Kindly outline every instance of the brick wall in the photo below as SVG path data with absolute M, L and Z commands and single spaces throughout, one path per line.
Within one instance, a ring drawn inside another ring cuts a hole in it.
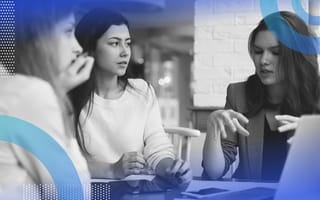
M 225 104 L 226 90 L 228 83 L 246 80 L 248 76 L 254 72 L 254 66 L 247 51 L 247 43 L 249 34 L 261 19 L 260 4 L 260 0 L 195 0 L 195 16 L 194 25 L 195 29 L 194 52 L 194 65 L 192 70 L 193 74 L 193 100 L 194 106 L 222 106 Z M 287 0 L 278 1 L 279 9 L 286 10 L 291 10 L 291 1 Z M 307 1 L 303 1 L 303 4 L 307 5 Z

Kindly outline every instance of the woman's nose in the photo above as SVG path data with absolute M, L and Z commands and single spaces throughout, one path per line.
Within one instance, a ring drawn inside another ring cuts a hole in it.
M 126 44 L 122 44 L 121 47 L 121 51 L 120 55 L 121 57 L 125 57 L 129 55 L 130 53 L 130 46 L 129 48 Z
M 266 51 L 264 52 L 263 53 L 261 57 L 261 60 L 260 61 L 262 65 L 266 65 L 270 63 L 270 53 Z
M 73 52 L 77 55 L 81 54 L 83 50 L 82 48 L 76 39 L 75 37 L 72 45 L 73 47 Z

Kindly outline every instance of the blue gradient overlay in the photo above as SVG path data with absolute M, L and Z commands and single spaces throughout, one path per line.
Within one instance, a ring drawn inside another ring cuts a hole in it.
M 63 194 L 63 188 L 58 186 L 61 185 L 71 184 L 77 186 L 74 192 L 80 195 L 76 199 L 83 200 L 83 192 L 80 181 L 72 162 L 60 146 L 47 134 L 38 128 L 27 122 L 14 118 L 6 116 L 0 116 L 0 140 L 15 144 L 29 151 L 39 159 L 48 169 L 57 187 L 59 195 L 59 199 L 73 199 L 67 194 Z M 290 48 L 303 53 L 314 54 L 319 54 L 320 50 L 319 47 L 320 42 L 318 37 L 310 37 L 302 35 L 293 30 L 289 30 L 297 36 L 299 42 L 293 44 L 289 38 L 277 36 L 280 41 Z M 217 0 L 213 11 L 216 13 L 231 12 L 234 10 L 239 10 L 239 5 L 241 10 L 251 10 L 254 6 L 251 0 L 233 1 L 223 0 Z M 301 2 L 296 0 L 292 0 L 293 7 L 299 16 L 307 22 L 309 17 L 309 23 L 313 25 L 319 25 L 319 16 L 313 16 L 305 12 L 301 5 Z M 260 0 L 261 6 L 261 11 L 264 17 L 279 10 L 277 5 L 276 0 Z M 116 1 L 105 0 L 104 3 L 107 6 L 113 6 L 118 7 Z M 315 43 L 316 48 L 305 46 L 306 41 L 310 41 Z M 76 3 L 85 2 L 90 2 L 90 0 L 72 0 Z M 135 6 L 127 8 L 129 9 L 124 11 L 134 11 L 138 8 Z M 272 27 L 276 26 L 271 22 L 267 22 L 268 26 Z M 288 25 L 284 24 L 282 26 L 287 29 L 291 29 Z M 178 0 L 182 7 L 184 5 L 183 0 Z M 66 174 L 68 175 L 68 179 L 66 179 Z M 175 17 L 174 13 L 171 17 Z M 227 10 L 223 9 L 227 7 Z
M 311 54 L 315 55 L 320 53 L 320 38 L 318 37 L 305 36 L 297 32 L 288 26 L 286 23 L 278 24 L 272 23 L 274 22 L 270 20 L 266 20 L 267 26 L 268 24 L 269 29 L 273 30 L 277 39 L 282 43 L 287 46 L 287 47 L 304 54 Z M 260 6 L 263 17 L 265 17 L 272 13 L 278 12 L 279 10 L 277 4 L 277 0 L 260 0 Z M 292 37 L 288 37 L 288 35 L 283 34 L 279 34 L 280 29 L 286 30 L 292 34 L 297 39 L 293 40 L 292 41 Z M 278 13 L 278 14 L 280 18 L 280 14 Z M 310 45 L 310 44 L 314 44 L 315 45 Z
M 84 200 L 84 195 L 80 179 L 74 166 L 71 160 L 61 146 L 51 137 L 47 133 L 33 125 L 32 124 L 20 119 L 4 115 L 0 115 L 0 140 L 13 144 L 15 144 L 19 146 L 33 154 L 40 162 L 42 162 L 49 172 L 52 177 L 58 193 L 59 200 Z

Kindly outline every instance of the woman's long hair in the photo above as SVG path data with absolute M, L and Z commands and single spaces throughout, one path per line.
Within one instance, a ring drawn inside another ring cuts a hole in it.
M 55 51 L 56 42 L 52 34 L 55 26 L 58 22 L 70 16 L 74 11 L 74 5 L 72 1 L 67 2 L 60 0 L 31 0 L 25 1 L 21 0 L 16 1 L 15 12 L 15 73 L 17 73 L 40 78 L 50 83 L 54 90 L 58 98 L 57 98 L 62 111 L 62 116 L 64 124 L 64 128 L 67 135 L 74 137 L 75 132 L 73 128 L 72 117 L 70 116 L 72 113 L 72 107 L 69 99 L 55 81 L 58 74 L 59 65 L 58 64 L 60 59 Z M 77 134 L 75 138 L 79 138 Z
M 90 55 L 94 53 L 96 49 L 96 45 L 99 38 L 113 25 L 126 25 L 129 31 L 130 30 L 128 21 L 120 14 L 116 12 L 103 8 L 98 8 L 90 11 L 82 17 L 78 24 L 76 28 L 76 37 L 85 52 L 88 52 Z M 94 92 L 97 88 L 95 81 L 96 81 L 96 67 L 95 65 L 89 79 L 85 82 L 71 91 L 69 93 L 73 106 L 75 115 L 74 116 L 74 123 L 76 130 L 79 135 L 82 135 L 82 130 L 80 120 L 80 115 L 81 111 L 88 102 L 88 116 L 92 108 L 92 104 Z M 118 78 L 124 90 L 127 86 L 132 87 L 128 81 L 128 79 L 130 77 L 128 69 L 125 74 Z
M 317 55 L 310 55 L 295 51 L 285 46 L 279 41 L 280 50 L 279 55 L 279 73 L 284 76 L 285 92 L 284 98 L 280 106 L 280 112 L 283 114 L 288 114 L 298 116 L 305 114 L 310 114 L 318 111 L 317 105 L 319 98 L 319 83 L 318 68 Z M 248 47 L 251 58 L 253 54 L 253 47 L 257 34 L 261 31 L 270 31 L 276 35 L 288 38 L 293 43 L 299 42 L 291 31 L 283 28 L 282 23 L 285 23 L 294 30 L 299 33 L 308 36 L 315 36 L 304 21 L 291 12 L 285 11 L 280 12 L 271 14 L 261 21 L 258 25 L 252 32 L 249 37 Z M 262 109 L 266 102 L 267 98 L 266 86 L 263 84 L 258 76 L 255 74 L 248 78 L 246 85 L 246 100 L 248 108 L 248 113 L 245 114 L 249 116 L 254 115 Z M 266 18 L 274 24 L 279 24 L 275 29 L 270 30 L 266 23 Z M 312 49 L 316 44 L 310 41 L 307 41 L 302 44 Z

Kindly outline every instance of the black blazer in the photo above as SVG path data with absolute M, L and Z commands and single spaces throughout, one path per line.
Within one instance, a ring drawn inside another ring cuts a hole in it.
M 230 130 L 227 134 L 228 138 L 222 140 L 222 144 L 224 155 L 226 162 L 226 171 L 235 159 L 237 152 L 237 146 L 239 153 L 239 165 L 233 177 L 237 178 L 254 179 L 261 179 L 262 171 L 263 149 L 264 137 L 265 115 L 266 112 L 265 109 L 261 109 L 257 114 L 249 118 L 249 123 L 244 127 L 249 131 L 250 135 L 247 137 L 237 133 L 232 133 Z M 245 82 L 240 82 L 238 83 L 234 83 L 229 85 L 227 91 L 227 97 L 226 102 L 225 109 L 232 109 L 240 113 L 248 113 L 246 102 L 245 89 Z M 292 134 L 288 134 L 289 138 Z M 276 111 L 274 114 L 278 114 Z

